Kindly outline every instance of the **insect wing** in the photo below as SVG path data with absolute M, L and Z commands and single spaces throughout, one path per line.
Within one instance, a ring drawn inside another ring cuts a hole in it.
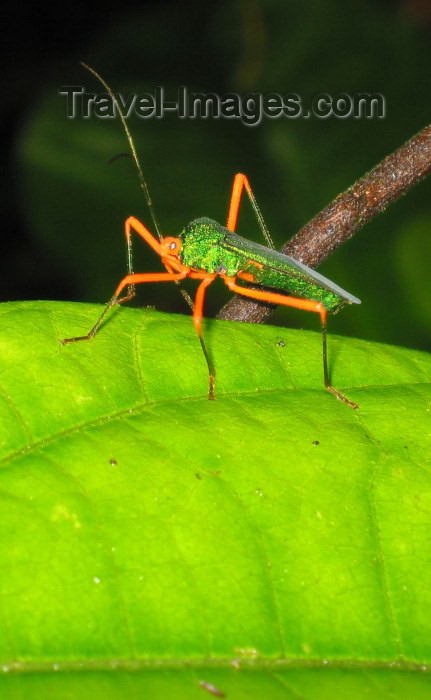
M 225 248 L 242 256 L 244 263 L 243 271 L 252 274 L 255 280 L 259 284 L 285 291 L 293 295 L 319 300 L 330 308 L 334 308 L 343 302 L 360 304 L 360 300 L 343 289 L 330 280 L 311 268 L 289 256 L 248 240 L 234 233 L 228 231 L 222 244 Z M 325 304 L 325 291 L 330 293 L 326 296 L 328 300 Z

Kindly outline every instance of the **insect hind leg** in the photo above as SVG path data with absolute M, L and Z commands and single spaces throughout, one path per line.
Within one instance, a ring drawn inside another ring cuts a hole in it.
M 327 357 L 327 326 L 326 319 L 327 313 L 325 308 L 322 303 L 311 300 L 298 298 L 278 293 L 258 289 L 243 287 L 237 284 L 235 278 L 231 278 L 224 276 L 224 281 L 231 291 L 256 300 L 261 301 L 289 306 L 308 311 L 319 313 L 321 321 L 323 366 L 325 388 L 338 399 L 353 409 L 358 409 L 358 405 L 346 397 L 338 390 L 331 385 L 330 380 Z
M 323 307 L 323 311 L 320 312 L 321 323 L 322 339 L 323 368 L 324 370 L 324 381 L 326 389 L 339 400 L 348 405 L 355 410 L 359 408 L 358 404 L 357 404 L 346 397 L 338 390 L 331 386 L 328 366 L 327 353 L 327 330 L 326 311 Z

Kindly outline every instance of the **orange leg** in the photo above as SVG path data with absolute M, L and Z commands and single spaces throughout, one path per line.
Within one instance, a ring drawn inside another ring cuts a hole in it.
M 193 319 L 194 325 L 199 337 L 202 349 L 204 353 L 208 368 L 209 378 L 209 391 L 208 396 L 209 400 L 214 400 L 215 396 L 214 392 L 215 384 L 215 369 L 207 349 L 203 338 L 201 325 L 202 321 L 204 302 L 206 289 L 215 279 L 216 275 L 208 275 L 196 277 L 192 274 L 191 276 L 202 280 L 202 281 L 197 290 L 195 300 L 193 315 Z
M 133 230 L 137 233 L 160 255 L 162 250 L 159 242 L 144 225 L 136 217 L 130 216 L 125 222 L 125 232 L 127 247 L 127 262 L 128 276 L 133 275 L 132 237 Z M 126 295 L 122 299 L 117 301 L 117 303 L 121 303 L 132 300 L 136 293 L 134 284 L 129 284 Z
M 184 288 L 180 286 L 180 281 L 176 280 L 175 282 L 178 287 L 181 294 L 193 313 L 194 307 L 193 301 L 192 299 L 188 293 Z M 163 264 L 169 273 L 173 273 L 175 271 L 174 270 L 171 264 L 162 259 Z
M 244 186 L 246 182 L 248 186 L 251 189 L 246 176 L 241 173 L 237 173 L 235 176 L 232 189 L 227 222 L 226 226 L 229 230 L 234 232 L 236 228 L 240 204 Z
M 119 284 L 112 298 L 106 305 L 103 311 L 96 322 L 87 335 L 76 337 L 62 339 L 61 342 L 65 344 L 83 340 L 87 340 L 94 337 L 108 312 L 112 306 L 125 302 L 129 299 L 129 294 L 122 298 L 118 298 L 125 286 L 135 289 L 135 284 L 150 282 L 175 281 L 183 279 L 188 275 L 188 268 L 184 268 L 182 272 L 174 273 L 169 272 L 163 273 L 158 273 L 128 274 Z
M 242 195 L 245 188 L 251 204 L 265 239 L 270 248 L 275 249 L 274 245 L 251 187 L 247 176 L 241 173 L 237 173 L 235 176 L 231 194 L 227 223 L 227 227 L 229 230 L 234 232 L 236 228 L 240 204 Z
M 129 216 L 125 223 L 125 233 L 127 241 L 128 247 L 132 246 L 131 245 L 131 235 L 133 231 L 139 234 L 159 255 L 163 255 L 163 249 L 160 243 L 142 223 L 134 216 Z
M 130 216 L 125 222 L 125 232 L 127 247 L 127 263 L 128 275 L 133 275 L 132 234 L 134 232 L 138 233 L 153 249 L 157 253 L 161 255 L 165 252 L 160 243 L 145 226 L 145 225 L 134 216 Z M 135 297 L 136 291 L 134 284 L 129 284 L 126 295 L 116 303 L 123 303 L 131 300 Z M 189 295 L 186 290 L 180 288 L 180 293 L 193 311 L 193 303 Z M 173 272 L 172 267 L 164 262 L 164 264 L 168 272 Z M 180 285 L 177 279 L 175 284 Z
M 320 314 L 322 333 L 323 355 L 324 383 L 327 390 L 340 400 L 354 409 L 358 409 L 358 405 L 348 399 L 340 392 L 331 385 L 329 375 L 327 359 L 327 334 L 326 330 L 327 326 L 326 320 L 327 314 L 325 307 L 320 302 L 287 296 L 282 294 L 255 289 L 246 288 L 236 284 L 235 278 L 223 277 L 224 281 L 231 291 L 253 299 L 276 304 L 280 304 L 318 313 Z

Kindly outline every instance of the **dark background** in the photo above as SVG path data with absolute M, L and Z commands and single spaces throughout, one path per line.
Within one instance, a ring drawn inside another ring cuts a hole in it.
M 333 198 L 430 121 L 430 3 L 417 1 L 337 0 L 232 0 L 211 4 L 186 2 L 153 2 L 71 5 L 53 3 L 16 5 L 2 18 L 1 185 L 2 223 L 1 300 L 45 298 L 105 302 L 126 270 L 123 222 L 132 213 L 152 227 L 131 161 L 123 158 L 108 166 L 109 158 L 127 149 L 119 121 L 66 119 L 65 99 L 58 94 L 59 86 L 80 84 L 90 91 L 101 92 L 93 77 L 78 65 L 81 59 L 93 65 L 119 93 L 151 91 L 159 84 L 174 95 L 179 84 L 194 92 L 298 92 L 306 104 L 316 92 L 379 92 L 386 96 L 386 119 L 266 119 L 253 128 L 231 120 L 130 119 L 130 124 L 164 233 L 174 235 L 196 216 L 211 216 L 224 224 L 233 174 L 240 171 L 247 173 L 278 247 Z M 359 233 L 319 269 L 362 301 L 362 306 L 348 309 L 332 320 L 332 331 L 425 349 L 430 349 L 431 295 L 430 254 L 431 184 L 427 179 Z M 138 302 L 169 310 L 188 312 L 175 286 L 159 284 L 141 288 Z M 318 327 L 314 315 L 284 310 L 276 314 L 275 322 L 302 327 Z M 135 241 L 137 270 L 160 270 L 160 263 L 139 239 Z M 262 243 L 258 228 L 244 206 L 238 232 Z M 229 296 L 220 284 L 209 292 L 207 315 L 214 315 Z

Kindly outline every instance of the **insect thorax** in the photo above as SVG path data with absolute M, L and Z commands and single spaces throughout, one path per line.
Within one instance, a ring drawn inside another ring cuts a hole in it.
M 230 276 L 234 276 L 242 266 L 243 258 L 234 252 L 224 249 L 222 245 L 229 231 L 214 220 L 204 217 L 193 220 L 184 228 L 179 237 L 182 243 L 181 260 L 185 265 L 212 273 L 224 271 Z

